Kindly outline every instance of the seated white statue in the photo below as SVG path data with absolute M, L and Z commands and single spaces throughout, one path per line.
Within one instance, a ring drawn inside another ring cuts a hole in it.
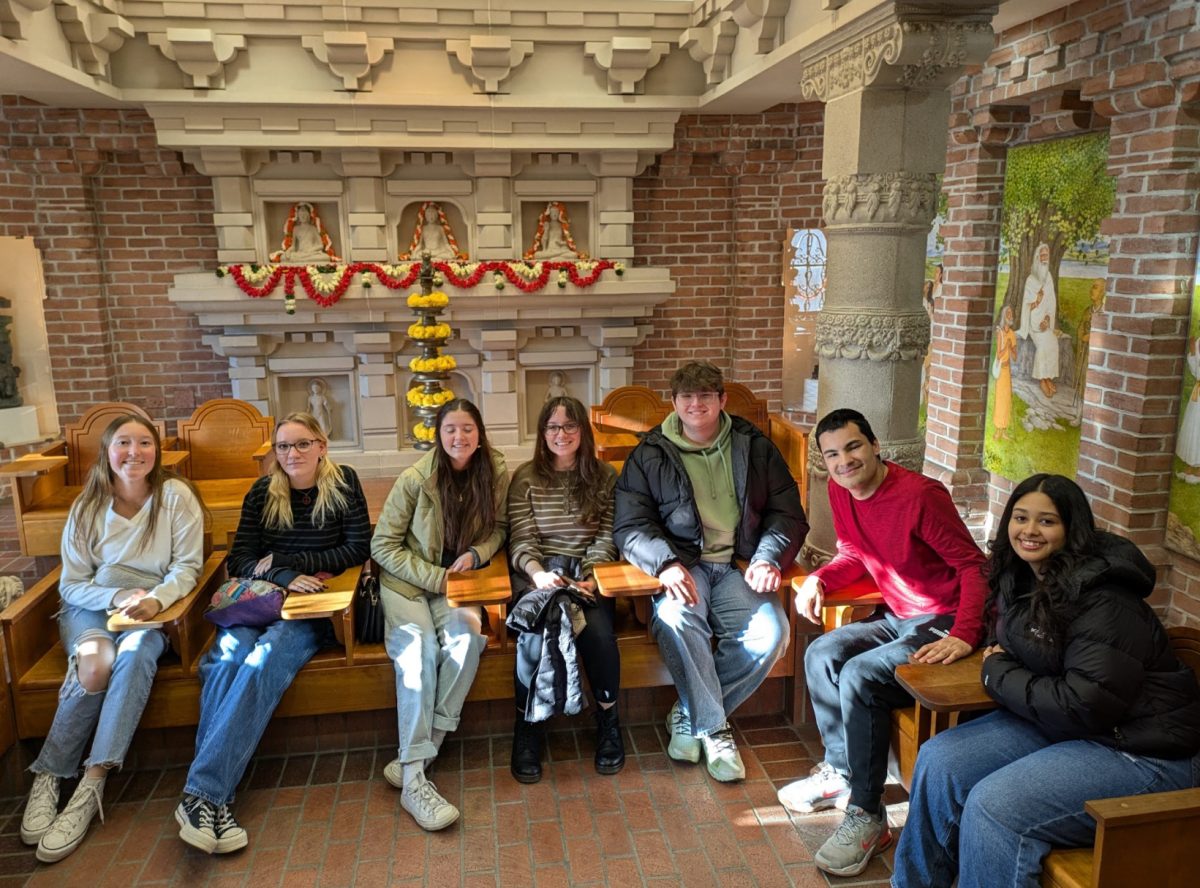
M 547 206 L 546 224 L 543 234 L 541 248 L 535 252 L 534 258 L 541 260 L 572 259 L 577 256 L 567 243 L 565 233 L 559 218 L 558 210 L 553 203 Z
M 438 205 L 430 202 L 424 209 L 423 220 L 419 241 L 410 252 L 409 259 L 419 260 L 426 251 L 430 254 L 431 259 L 453 260 L 457 258 L 456 252 L 449 242 L 439 220 Z
M 295 205 L 295 216 L 291 234 L 291 245 L 283 250 L 279 256 L 279 261 L 295 264 L 316 262 L 321 263 L 333 261 L 332 257 L 326 251 L 323 245 L 321 231 L 313 220 L 313 209 L 311 204 L 303 202 Z

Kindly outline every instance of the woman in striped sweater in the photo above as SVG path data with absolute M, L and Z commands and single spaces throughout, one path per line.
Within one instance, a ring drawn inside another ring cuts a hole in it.
M 617 559 L 612 537 L 613 493 L 617 475 L 612 466 L 597 459 L 591 430 L 583 404 L 570 396 L 549 398 L 539 415 L 534 457 L 515 472 L 508 497 L 510 559 L 515 599 L 532 590 L 571 585 L 591 600 L 583 610 L 587 624 L 574 641 L 597 703 L 596 771 L 613 775 L 623 768 L 625 756 L 616 706 L 620 673 L 619 653 L 613 629 L 614 601 L 597 596 L 591 567 L 598 563 Z M 536 632 L 522 632 L 518 639 L 514 679 L 517 713 L 510 769 L 518 781 L 531 784 L 541 779 L 542 723 L 530 723 L 525 717 L 531 682 L 542 655 L 542 636 Z
M 235 790 L 276 707 L 298 671 L 322 647 L 335 643 L 329 620 L 278 620 L 265 627 L 238 626 L 221 629 L 199 666 L 202 685 L 195 757 L 188 772 L 183 800 L 175 811 L 182 841 L 208 853 L 226 853 L 245 847 L 249 838 L 228 809 Z M 365 562 L 369 555 L 370 524 L 364 492 L 353 469 L 335 463 L 327 454 L 327 438 L 315 418 L 308 413 L 292 413 L 275 426 L 274 438 L 275 461 L 270 473 L 256 481 L 244 499 L 239 525 L 228 556 L 229 576 L 267 580 L 296 593 L 313 593 L 325 587 L 321 575 L 335 575 Z

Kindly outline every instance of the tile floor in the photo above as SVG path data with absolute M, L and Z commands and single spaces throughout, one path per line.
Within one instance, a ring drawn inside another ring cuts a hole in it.
M 663 727 L 644 723 L 627 729 L 627 766 L 617 777 L 601 777 L 592 770 L 592 736 L 584 719 L 555 723 L 567 729 L 552 731 L 544 780 L 528 787 L 516 783 L 508 773 L 509 736 L 450 739 L 430 776 L 464 814 L 457 824 L 438 834 L 423 833 L 399 806 L 399 794 L 382 779 L 382 769 L 395 752 L 385 748 L 258 758 L 244 783 L 234 810 L 252 837 L 248 849 L 225 857 L 208 857 L 179 842 L 172 814 L 185 778 L 185 768 L 129 770 L 113 775 L 106 793 L 106 823 L 95 823 L 87 840 L 71 858 L 50 867 L 39 865 L 17 836 L 23 798 L 0 800 L 0 888 L 125 885 L 292 886 L 600 886 L 766 886 L 888 885 L 891 851 L 856 879 L 827 878 L 812 865 L 812 855 L 839 820 L 839 813 L 791 817 L 777 804 L 774 788 L 807 772 L 821 748 L 814 729 L 790 727 L 781 716 L 753 716 L 735 722 L 748 774 L 746 782 L 724 786 L 709 779 L 701 766 L 680 765 L 666 758 Z M 906 810 L 902 789 L 888 787 L 892 824 L 901 825 Z

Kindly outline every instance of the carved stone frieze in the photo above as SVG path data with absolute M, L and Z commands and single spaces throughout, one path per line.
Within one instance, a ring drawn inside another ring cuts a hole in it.
M 245 48 L 245 37 L 241 35 L 215 34 L 212 30 L 203 28 L 169 28 L 166 32 L 148 35 L 149 43 L 157 47 L 165 57 L 174 62 L 192 81 L 192 87 L 200 89 L 224 89 L 224 69 L 237 53 Z
M 908 361 L 923 357 L 930 341 L 929 318 L 923 311 L 894 314 L 874 313 L 862 309 L 842 310 L 826 306 L 819 315 L 815 335 L 815 351 L 822 358 L 864 359 L 877 362 Z
M 867 174 L 850 174 L 832 177 L 825 184 L 822 203 L 823 215 L 828 224 L 861 223 L 895 223 L 928 227 L 936 213 L 938 190 L 937 175 L 900 172 Z
M 24 39 L 24 30 L 32 13 L 43 10 L 50 5 L 51 0 L 0 0 L 0 36 L 14 40 Z
M 533 41 L 516 41 L 506 35 L 472 35 L 469 40 L 451 39 L 446 40 L 446 48 L 461 64 L 469 69 L 484 93 L 491 94 L 500 92 L 500 83 L 533 52 Z
M 371 37 L 364 31 L 326 31 L 319 35 L 304 36 L 301 44 L 307 49 L 335 75 L 341 79 L 346 91 L 370 91 L 372 87 L 370 75 L 372 69 L 382 61 L 385 55 L 394 51 L 394 40 L 390 37 Z
M 790 5 L 790 0 L 734 0 L 728 8 L 738 26 L 752 36 L 756 43 L 756 53 L 762 54 L 771 52 L 775 47 L 780 28 Z
M 729 64 L 735 45 L 738 26 L 728 12 L 722 14 L 710 23 L 687 29 L 681 35 L 679 41 L 680 47 L 687 50 L 694 61 L 701 63 L 706 76 L 707 86 L 714 86 L 720 83 L 729 75 Z
M 95 76 L 107 76 L 109 56 L 135 34 L 133 25 L 124 17 L 115 13 L 95 11 L 83 0 L 54 0 L 56 16 L 82 71 Z
M 963 66 L 982 62 L 993 45 L 993 33 L 987 20 L 920 20 L 888 22 L 830 51 L 805 67 L 801 74 L 801 91 L 805 99 L 825 102 L 859 89 L 874 85 L 925 88 L 946 85 L 959 75 Z
M 657 64 L 671 47 L 665 43 L 652 41 L 646 37 L 630 37 L 614 36 L 608 41 L 585 42 L 585 56 L 591 58 L 600 69 L 607 72 L 609 94 L 633 95 L 639 92 L 639 86 L 649 70 Z
M 916 473 L 921 473 L 924 465 L 925 440 L 923 437 L 893 441 L 880 441 L 880 458 L 892 461 Z

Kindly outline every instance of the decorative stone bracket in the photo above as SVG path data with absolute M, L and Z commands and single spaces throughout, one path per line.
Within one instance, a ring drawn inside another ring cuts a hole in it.
M 54 0 L 56 17 L 83 71 L 94 76 L 106 76 L 110 54 L 120 48 L 135 32 L 133 25 L 122 16 L 113 13 L 92 11 L 83 0 Z
M 938 192 L 938 184 L 935 174 L 899 173 L 877 173 L 873 174 L 853 174 L 831 177 L 825 185 L 822 205 L 824 218 L 829 224 L 846 223 L 895 223 L 927 228 L 935 215 Z
M 46 8 L 50 5 L 51 0 L 0 0 L 0 36 L 14 40 L 25 39 L 24 30 L 32 13 L 40 11 Z
M 592 58 L 598 67 L 608 73 L 608 93 L 630 95 L 639 92 L 639 85 L 649 70 L 657 64 L 669 49 L 669 45 L 642 37 L 625 37 L 615 36 L 606 42 L 596 41 L 585 43 L 585 56 Z
M 741 29 L 751 34 L 756 42 L 756 53 L 763 54 L 771 52 L 775 47 L 780 27 L 790 5 L 789 0 L 734 0 L 727 8 L 732 14 L 734 20 Z
M 451 39 L 446 40 L 447 52 L 454 55 L 461 64 L 469 69 L 484 93 L 493 94 L 500 92 L 500 83 L 533 52 L 533 41 L 513 41 L 509 36 L 493 35 L 472 35 L 469 40 Z
M 372 87 L 370 76 L 371 70 L 380 63 L 385 55 L 394 50 L 394 39 L 389 37 L 371 37 L 364 31 L 325 31 L 321 36 L 304 36 L 302 43 L 319 61 L 327 65 L 333 74 L 342 79 L 344 89 L 348 91 L 370 91 Z
M 147 39 L 151 45 L 156 46 L 165 57 L 176 63 L 183 73 L 191 78 L 193 89 L 224 89 L 224 68 L 246 44 L 243 35 L 219 35 L 208 29 L 170 28 L 164 33 L 150 34 Z
M 681 34 L 679 42 L 680 47 L 687 50 L 693 60 L 702 64 L 708 86 L 714 86 L 722 82 L 728 76 L 730 59 L 735 45 L 738 26 L 728 12 L 723 12 L 710 24 L 687 29 Z
M 801 74 L 801 92 L 804 99 L 824 102 L 869 86 L 895 86 L 917 89 L 943 87 L 958 77 L 964 65 L 983 62 L 993 46 L 994 38 L 989 20 L 966 20 L 942 21 L 892 21 L 861 36 L 849 43 L 832 50 L 804 68 Z

